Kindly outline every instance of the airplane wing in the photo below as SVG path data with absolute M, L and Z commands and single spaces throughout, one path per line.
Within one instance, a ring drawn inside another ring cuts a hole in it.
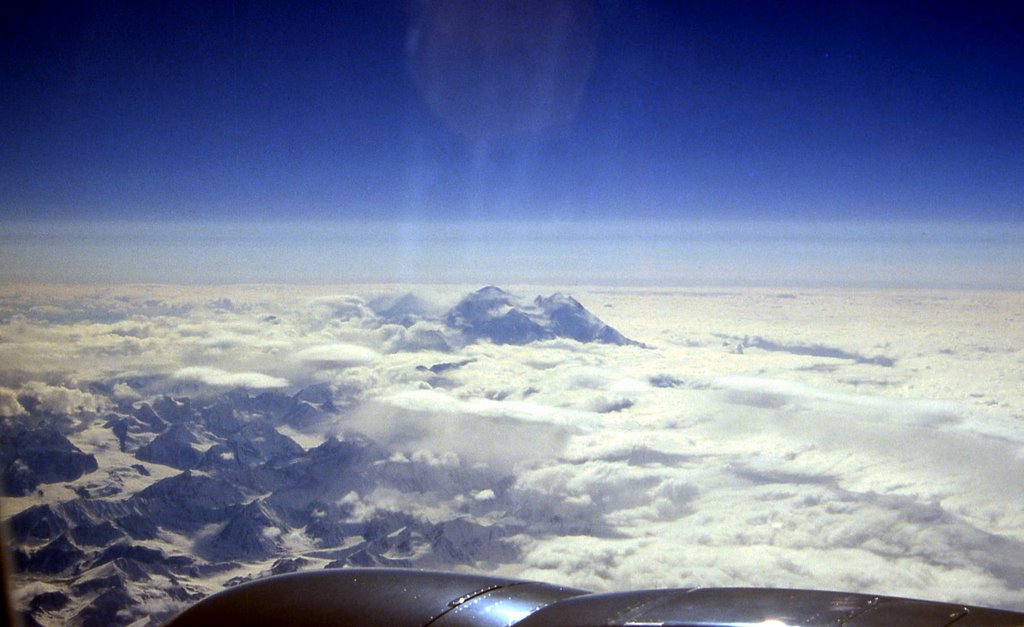
M 415 627 L 582 627 L 598 626 L 733 627 L 841 626 L 860 627 L 978 627 L 1024 627 L 1024 613 L 871 595 L 821 591 L 748 588 L 708 588 L 652 590 L 599 594 L 537 582 L 472 575 L 400 569 L 344 569 L 281 575 L 241 585 L 206 598 L 173 620 L 167 627 L 243 624 L 254 627 L 274 625 L 306 626 Z

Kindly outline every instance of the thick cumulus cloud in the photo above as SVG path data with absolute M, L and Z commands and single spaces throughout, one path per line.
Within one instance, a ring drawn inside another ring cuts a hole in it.
M 573 295 L 610 325 L 653 348 L 553 340 L 520 346 L 449 342 L 437 307 L 408 296 L 326 295 L 314 288 L 204 288 L 193 294 L 155 287 L 102 295 L 9 294 L 0 300 L 1 415 L 26 412 L 19 399 L 29 399 L 52 412 L 99 412 L 112 405 L 213 388 L 277 389 L 323 408 L 323 433 L 361 432 L 385 450 L 389 472 L 415 474 L 404 485 L 347 496 L 354 512 L 368 520 L 387 510 L 439 523 L 457 517 L 502 530 L 517 549 L 514 560 L 487 564 L 505 574 L 544 579 L 599 590 L 660 586 L 760 585 L 844 589 L 1021 608 L 1024 595 L 1024 394 L 1018 385 L 1024 337 L 1024 300 L 1017 294 L 799 292 L 785 295 L 753 291 L 623 290 L 584 291 Z M 417 493 L 418 478 L 429 470 L 452 484 Z
M 20 388 L 21 394 L 34 400 L 40 410 L 63 415 L 76 414 L 84 412 L 99 413 L 108 407 L 110 403 L 104 396 L 87 392 L 79 389 L 52 385 L 37 381 L 30 381 Z

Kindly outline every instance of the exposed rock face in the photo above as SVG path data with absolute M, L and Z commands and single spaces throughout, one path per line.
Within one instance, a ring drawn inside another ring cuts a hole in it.
M 349 438 L 342 440 L 330 438 L 322 444 L 308 451 L 302 456 L 289 462 L 266 464 L 259 469 L 263 486 L 274 490 L 267 502 L 280 514 L 292 521 L 307 520 L 310 504 L 317 501 L 338 499 L 351 492 L 365 493 L 372 485 L 368 477 L 369 465 L 386 457 L 385 453 L 368 440 L 361 438 Z
M 202 550 L 204 557 L 211 560 L 220 561 L 241 559 L 246 560 L 264 559 L 280 552 L 281 548 L 275 540 L 281 535 L 281 527 L 263 501 L 255 501 L 238 509 L 230 518 L 222 530 L 212 537 Z
M 72 543 L 64 534 L 56 539 L 30 554 L 20 551 L 15 552 L 15 565 L 20 570 L 45 574 L 55 574 L 62 573 L 78 565 L 85 556 L 85 553 Z
M 296 572 L 310 564 L 309 560 L 300 557 L 298 558 L 283 558 L 276 561 L 271 568 L 271 575 L 277 575 Z
M 282 421 L 288 425 L 301 430 L 310 428 L 321 422 L 323 416 L 320 409 L 313 404 L 305 401 L 299 401 L 288 413 L 283 416 Z
M 162 419 L 174 423 L 190 421 L 194 414 L 191 400 L 187 398 L 179 399 L 175 399 L 165 396 L 154 401 L 152 408 Z
M 127 618 L 135 619 L 141 612 L 132 609 L 138 607 L 138 602 L 124 590 L 120 588 L 109 588 L 98 596 L 75 616 L 77 624 L 86 625 L 113 625 L 128 624 Z
M 13 496 L 23 496 L 32 493 L 40 484 L 71 481 L 98 469 L 96 457 L 82 452 L 54 427 L 35 425 L 9 418 L 0 432 L 0 458 L 4 465 L 2 470 L 4 495 Z
M 57 591 L 45 592 L 36 595 L 30 603 L 29 608 L 32 612 L 50 612 L 59 610 L 66 606 L 71 600 L 65 593 Z
M 159 531 L 159 529 L 155 521 L 149 517 L 141 514 L 129 514 L 115 519 L 114 523 L 118 528 L 122 530 L 130 537 L 137 540 L 148 540 L 156 538 Z
M 622 345 L 639 345 L 604 323 L 570 296 L 556 294 L 546 297 L 538 297 L 529 305 L 520 304 L 514 296 L 496 287 L 488 286 L 468 295 L 447 313 L 444 319 L 445 324 L 458 331 L 469 341 L 485 339 L 497 344 L 527 344 L 535 341 L 559 338 L 567 338 L 582 342 L 593 342 Z
M 118 529 L 109 521 L 105 521 L 95 524 L 87 524 L 79 525 L 71 529 L 71 536 L 78 545 L 83 546 L 95 546 L 99 547 L 106 546 L 124 537 L 124 533 Z
M 166 527 L 180 532 L 192 532 L 209 523 L 221 521 L 228 515 L 227 508 L 243 499 L 243 494 L 238 488 L 223 480 L 186 471 L 178 475 L 164 479 L 139 492 L 130 499 L 140 513 Z
M 229 402 L 220 402 L 208 407 L 203 408 L 202 413 L 203 424 L 214 434 L 222 436 L 227 436 L 237 432 L 245 423 L 238 417 L 238 409 L 234 407 Z
M 126 560 L 130 563 L 141 564 L 161 564 L 181 566 L 189 564 L 192 560 L 185 556 L 178 556 L 174 558 L 167 558 L 162 551 L 144 546 L 128 543 L 119 543 L 104 549 L 93 561 L 94 566 L 113 562 Z
M 67 525 L 63 518 L 56 514 L 50 505 L 44 504 L 31 507 L 12 517 L 9 521 L 9 527 L 12 539 L 18 542 L 29 542 L 37 540 L 48 540 L 56 537 L 67 529 Z
M 168 424 L 156 411 L 149 403 L 142 403 L 137 407 L 133 408 L 132 415 L 138 421 L 146 426 L 148 430 L 155 433 L 159 433 L 163 431 L 167 428 Z
M 155 438 L 148 444 L 138 449 L 136 456 L 139 460 L 162 464 L 183 470 L 195 467 L 202 457 L 202 453 L 192 446 L 196 439 L 187 427 L 179 423 L 173 425 L 166 431 Z
M 125 417 L 114 415 L 110 415 L 105 426 L 111 429 L 117 438 L 119 443 L 119 448 L 123 453 L 137 446 L 137 440 L 140 434 L 151 431 L 148 425 L 131 416 Z
M 282 459 L 291 459 L 303 454 L 305 450 L 290 438 L 281 434 L 269 424 L 261 420 L 253 420 L 245 425 L 235 436 L 229 438 L 229 442 L 247 446 L 238 448 L 254 451 L 255 457 L 249 460 L 242 460 L 248 463 L 254 463 Z
M 297 401 L 302 401 L 321 406 L 322 408 L 329 409 L 333 408 L 333 393 L 329 383 L 321 383 L 306 387 L 295 394 L 292 398 Z

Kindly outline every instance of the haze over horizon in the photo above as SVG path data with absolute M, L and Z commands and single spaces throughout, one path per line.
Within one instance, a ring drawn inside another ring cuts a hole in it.
M 594 3 L 567 1 L 505 4 L 464 2 L 237 5 L 230 3 L 11 5 L 3 8 L 0 114 L 0 254 L 5 282 L 489 282 L 1024 288 L 1024 115 L 1024 51 L 1019 37 L 1024 8 L 1004 3 L 914 8 L 888 3 Z

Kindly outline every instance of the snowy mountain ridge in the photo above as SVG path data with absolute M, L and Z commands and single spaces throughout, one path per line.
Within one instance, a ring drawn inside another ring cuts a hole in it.
M 626 337 L 602 321 L 571 296 L 556 293 L 546 297 L 538 296 L 531 302 L 523 303 L 511 294 L 495 286 L 486 286 L 466 296 L 444 316 L 443 321 L 448 327 L 458 331 L 469 341 L 485 339 L 497 344 L 523 345 L 536 341 L 564 338 L 585 342 L 640 346 L 641 344 Z

